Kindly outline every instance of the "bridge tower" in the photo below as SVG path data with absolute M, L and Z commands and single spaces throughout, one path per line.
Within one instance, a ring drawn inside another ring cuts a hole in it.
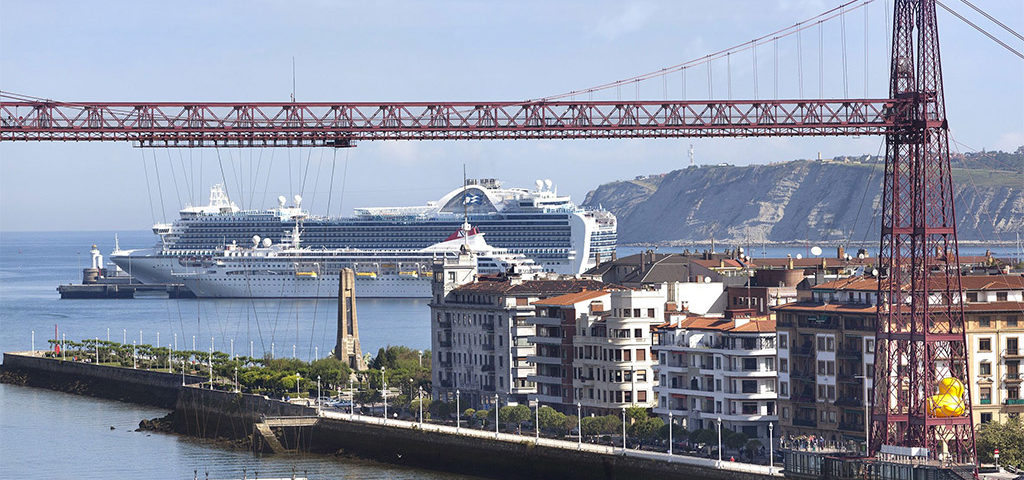
M 977 463 L 972 422 L 964 317 L 948 141 L 948 127 L 944 103 L 935 0 L 896 0 L 890 73 L 890 99 L 909 99 L 908 108 L 892 109 L 893 125 L 886 134 L 886 158 L 884 179 L 876 339 L 877 343 L 870 448 L 872 455 L 886 446 L 926 448 L 928 457 L 964 464 Z

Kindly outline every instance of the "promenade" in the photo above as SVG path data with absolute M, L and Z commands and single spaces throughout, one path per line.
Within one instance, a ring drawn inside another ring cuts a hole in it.
M 606 445 L 601 445 L 531 436 L 428 423 L 362 415 L 326 409 L 322 409 L 319 414 L 321 418 L 415 430 L 478 438 L 483 438 L 518 444 L 533 444 L 545 447 L 576 451 L 583 451 L 606 455 L 615 455 L 689 465 L 705 468 L 716 469 L 755 474 L 782 477 L 782 466 L 773 467 L 725 460 L 721 462 L 717 460 L 681 455 L 671 455 L 667 453 L 628 449 Z

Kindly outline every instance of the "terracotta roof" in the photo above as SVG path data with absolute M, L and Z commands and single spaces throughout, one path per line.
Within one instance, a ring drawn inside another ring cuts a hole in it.
M 966 275 L 961 277 L 961 284 L 964 290 L 972 291 L 983 290 L 1024 290 L 1024 276 L 1000 275 Z M 878 286 L 878 278 L 864 276 L 862 277 L 852 277 L 826 282 L 815 286 L 814 289 L 837 290 L 876 291 Z M 933 277 L 933 288 L 940 290 L 945 288 L 945 277 Z
M 738 333 L 762 333 L 775 332 L 776 328 L 776 321 L 767 319 L 751 319 L 747 322 L 737 327 L 732 319 L 727 319 L 719 317 L 687 317 L 676 324 L 663 326 L 666 328 L 674 329 L 705 330 L 713 330 Z
M 774 307 L 775 311 L 796 312 L 808 312 L 869 314 L 874 315 L 877 311 L 876 306 L 859 304 L 826 304 L 814 302 L 796 302 Z M 963 306 L 966 313 L 1003 312 L 1024 313 L 1024 302 L 1005 301 L 1001 302 L 984 302 L 968 303 Z
M 601 290 L 585 290 L 575 293 L 570 293 L 544 299 L 533 302 L 534 305 L 551 306 L 567 306 L 601 297 L 610 293 L 609 291 Z
M 1008 301 L 1002 301 L 1000 302 L 989 302 L 969 303 L 965 305 L 965 312 L 970 313 L 993 312 L 1001 312 L 1024 313 L 1024 302 Z
M 482 293 L 501 294 L 513 296 L 534 296 L 547 297 L 586 290 L 600 290 L 610 288 L 622 289 L 622 287 L 594 280 L 584 279 L 549 280 L 530 280 L 514 285 L 508 279 L 499 281 L 489 280 L 470 283 L 456 288 L 452 292 L 463 293 Z

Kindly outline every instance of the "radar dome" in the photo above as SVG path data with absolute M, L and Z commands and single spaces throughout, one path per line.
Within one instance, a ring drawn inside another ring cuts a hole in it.
M 544 183 L 544 181 L 540 179 L 538 179 L 535 181 L 535 185 L 538 191 L 543 189 Z
M 286 202 L 286 197 L 282 195 L 280 195 L 279 197 L 278 195 L 278 200 L 279 206 L 284 207 Z
M 816 246 L 813 246 L 810 251 L 812 255 L 817 256 L 821 255 L 822 251 L 820 247 Z
M 295 206 L 298 207 L 301 203 L 302 199 L 301 195 L 296 194 L 293 198 L 295 203 Z
M 544 182 L 545 185 L 548 190 L 551 190 L 553 185 L 553 183 L 551 179 L 545 179 Z
M 262 245 L 265 247 L 270 247 L 272 244 L 272 240 L 269 238 L 264 238 L 262 241 Z
M 257 247 L 260 243 L 261 237 L 258 235 L 253 235 L 252 240 L 253 244 Z

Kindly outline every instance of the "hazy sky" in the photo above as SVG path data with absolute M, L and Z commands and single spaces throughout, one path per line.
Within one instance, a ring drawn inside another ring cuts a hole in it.
M 523 100 L 575 90 L 680 63 L 804 20 L 841 3 L 837 0 L 701 1 L 429 1 L 416 2 L 266 1 L 84 2 L 0 0 L 0 90 L 68 101 L 285 101 L 292 91 L 292 56 L 297 63 L 296 98 L 301 101 Z M 145 230 L 156 220 L 173 219 L 180 204 L 205 198 L 210 184 L 225 179 L 232 197 L 247 207 L 270 206 L 278 194 L 303 193 L 315 213 L 326 213 L 332 163 L 335 168 L 331 213 L 350 213 L 355 206 L 419 204 L 460 185 L 463 163 L 471 177 L 498 177 L 510 184 L 530 186 L 536 178 L 548 178 L 580 202 L 587 191 L 604 182 L 680 168 L 688 163 L 686 149 L 693 142 L 698 163 L 761 163 L 826 155 L 880 153 L 881 137 L 809 139 L 407 142 L 365 143 L 347 150 L 307 149 L 220 150 L 220 163 L 215 150 L 141 150 L 124 143 L 37 143 L 0 145 L 0 230 Z M 1024 143 L 1024 62 L 940 9 L 940 30 L 948 114 L 954 139 L 972 149 L 1013 149 Z M 818 94 L 817 30 L 809 30 L 801 36 L 805 97 L 844 97 L 840 23 L 833 21 L 823 27 L 825 92 Z M 885 97 L 887 86 L 885 0 L 877 0 L 868 7 L 868 96 Z M 864 96 L 864 12 L 858 9 L 846 16 L 849 97 Z M 754 60 L 748 51 L 713 67 L 715 97 L 725 98 L 727 68 L 732 70 L 733 98 L 753 97 Z M 779 96 L 797 98 L 799 85 L 796 39 L 779 41 Z M 1024 30 L 1024 1 L 974 0 L 977 4 L 1019 31 Z M 774 95 L 774 48 L 759 48 L 757 72 L 760 98 Z M 682 77 L 677 74 L 642 84 L 641 98 L 682 97 Z M 707 72 L 701 67 L 686 76 L 688 98 L 707 98 Z M 984 25 L 1020 50 L 1024 47 L 955 0 L 945 2 Z M 636 89 L 624 88 L 621 97 L 636 98 Z M 597 98 L 615 99 L 614 89 Z

